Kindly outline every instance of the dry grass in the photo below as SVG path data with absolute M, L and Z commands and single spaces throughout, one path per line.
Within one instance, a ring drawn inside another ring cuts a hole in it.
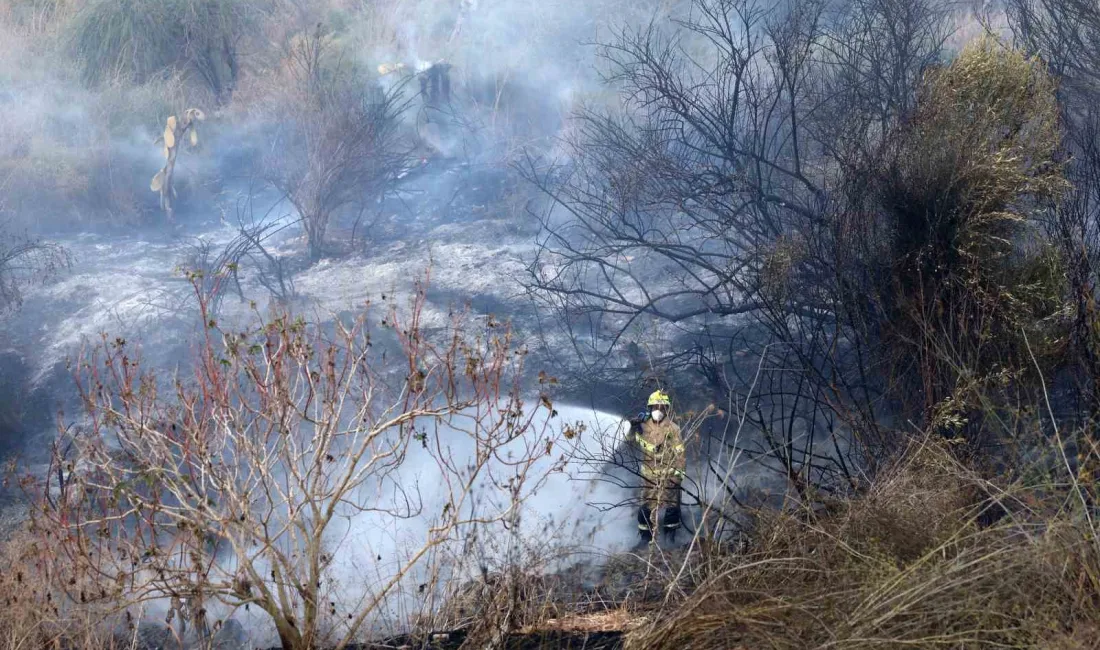
M 465 629 L 467 643 L 498 641 L 501 635 L 592 634 L 624 632 L 626 648 L 771 648 L 1050 648 L 1061 650 L 1096 648 L 1100 625 L 1100 556 L 1088 521 L 1054 502 L 1049 490 L 1014 512 L 999 524 L 982 528 L 974 520 L 987 485 L 955 460 L 946 445 L 927 442 L 904 455 L 861 498 L 834 502 L 825 514 L 806 510 L 760 513 L 752 546 L 745 555 L 703 545 L 687 556 L 654 553 L 613 557 L 605 573 L 626 572 L 635 585 L 632 596 L 613 602 L 580 604 L 576 587 L 566 576 L 498 575 L 465 585 L 445 607 L 452 619 L 432 621 L 432 629 Z M 121 642 L 102 621 L 114 621 L 102 607 L 83 607 L 42 589 L 47 580 L 35 573 L 43 549 L 32 545 L 28 536 L 15 534 L 3 548 L 5 564 L 14 568 L 0 575 L 0 650 L 45 647 L 111 648 Z M 655 590 L 641 588 L 652 581 Z
M 548 619 L 537 625 L 525 627 L 519 631 L 523 633 L 530 633 L 549 630 L 569 632 L 602 632 L 631 631 L 645 625 L 650 619 L 624 608 L 618 608 L 613 610 L 589 614 L 581 614 Z
M 1097 627 L 1096 598 L 1100 566 L 1089 526 L 1068 515 L 1055 515 L 1041 525 L 1015 523 L 980 529 L 974 521 L 977 482 L 939 446 L 926 445 L 908 454 L 863 499 L 838 504 L 836 511 L 822 517 L 803 512 L 764 515 L 752 551 L 744 556 L 726 556 L 701 565 L 700 586 L 679 606 L 660 613 L 652 623 L 628 636 L 627 648 L 726 648 L 739 644 L 749 648 L 889 648 L 1088 647 L 1089 632 Z

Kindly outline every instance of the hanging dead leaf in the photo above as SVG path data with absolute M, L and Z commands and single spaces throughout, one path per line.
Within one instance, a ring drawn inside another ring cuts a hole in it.
M 164 139 L 166 148 L 173 148 L 176 144 L 176 140 L 174 132 L 172 128 L 166 128 L 164 132 Z
M 197 146 L 198 142 L 197 129 L 192 128 L 190 132 L 190 142 L 191 146 Z
M 158 192 L 162 189 L 164 180 L 165 174 L 164 170 L 161 170 L 154 176 L 150 184 L 150 189 L 154 192 Z

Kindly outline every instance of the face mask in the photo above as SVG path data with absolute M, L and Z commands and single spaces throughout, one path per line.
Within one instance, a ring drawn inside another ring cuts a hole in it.
M 664 412 L 660 410 L 656 409 L 651 412 L 652 419 L 656 422 L 660 422 L 664 416 Z

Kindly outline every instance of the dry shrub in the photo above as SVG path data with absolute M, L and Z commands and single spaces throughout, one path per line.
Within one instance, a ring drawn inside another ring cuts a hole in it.
M 433 629 L 465 630 L 467 647 L 487 647 L 520 630 L 548 630 L 549 621 L 560 620 L 581 612 L 602 611 L 608 607 L 590 590 L 598 573 L 597 562 L 564 539 L 560 529 L 548 523 L 529 536 L 514 534 L 476 536 L 466 552 L 476 559 L 476 566 L 467 566 L 465 576 L 476 571 L 481 574 L 472 579 L 463 579 L 456 573 L 446 578 L 445 596 L 432 621 L 420 621 L 421 626 Z M 455 557 L 448 562 L 452 571 L 469 563 L 471 558 Z
M 62 430 L 47 472 L 24 479 L 36 501 L 30 510 L 41 545 L 58 548 L 42 560 L 54 586 L 74 601 L 134 614 L 155 603 L 168 604 L 166 619 L 182 638 L 212 639 L 230 616 L 243 609 L 258 611 L 286 649 L 348 648 L 424 570 L 431 576 L 433 558 L 472 536 L 475 526 L 491 532 L 516 523 L 523 504 L 565 460 L 551 456 L 559 437 L 540 417 L 543 407 L 526 405 L 518 393 L 524 355 L 510 348 L 513 338 L 506 326 L 468 321 L 456 312 L 446 327 L 426 332 L 426 284 L 419 284 L 408 304 L 387 303 L 380 322 L 366 312 L 328 328 L 282 312 L 253 313 L 253 324 L 220 330 L 198 273 L 190 275 L 204 328 L 191 373 L 168 379 L 142 367 L 139 351 L 124 340 L 105 337 L 72 365 L 86 413 L 81 425 Z M 426 522 L 424 528 L 404 536 L 394 556 L 370 558 L 341 526 L 358 517 L 368 526 L 400 525 L 402 521 Z M 380 578 L 361 584 L 348 566 Z M 433 483 L 430 497 L 413 474 Z M 417 594 L 433 596 L 424 583 Z
M 49 585 L 50 577 L 42 558 L 51 555 L 53 550 L 43 543 L 42 539 L 28 533 L 24 526 L 18 524 L 15 531 L 5 535 L 5 540 L 0 546 L 0 560 L 5 568 L 0 574 L 0 650 L 15 650 L 49 648 L 80 648 L 91 650 L 119 647 L 121 643 L 102 623 L 107 614 L 106 608 L 88 605 L 77 606 L 67 600 Z
M 469 631 L 468 642 L 489 644 L 516 630 L 525 627 L 540 627 L 546 620 L 562 616 L 570 610 L 557 599 L 571 588 L 555 577 L 515 570 L 485 576 L 462 585 L 444 608 L 445 629 L 465 629 Z
M 268 181 L 283 193 L 299 214 L 306 236 L 311 261 L 317 261 L 327 253 L 328 228 L 340 214 L 361 211 L 390 188 L 409 161 L 410 150 L 399 122 L 409 103 L 401 86 L 388 90 L 372 83 L 369 72 L 344 57 L 338 36 L 319 24 L 312 32 L 295 35 L 284 58 L 281 87 L 271 99 L 271 111 L 266 115 L 270 154 L 264 162 Z
M 173 72 L 183 72 L 200 81 L 221 101 L 227 101 L 236 85 L 241 65 L 238 47 L 253 25 L 252 6 L 246 2 L 219 0 L 93 0 L 83 4 L 75 14 L 69 26 L 73 58 L 81 67 L 82 80 L 90 85 L 120 81 L 141 84 Z
M 961 475 L 962 470 L 941 446 L 925 443 L 907 455 L 875 485 L 866 497 L 849 505 L 846 513 L 836 523 L 842 527 L 835 533 L 842 539 L 863 540 L 890 556 L 902 561 L 916 560 L 929 549 L 940 546 L 959 532 L 960 516 L 970 509 L 971 493 Z
M 136 183 L 136 173 L 145 173 L 147 166 L 143 161 L 134 158 L 123 148 L 107 143 L 67 147 L 35 137 L 32 143 L 19 155 L 9 158 L 0 158 L 0 177 L 6 181 L 7 200 L 3 208 L 22 222 L 63 226 L 71 224 L 102 223 L 125 225 L 137 223 L 155 213 L 155 196 Z
M 753 550 L 744 556 L 724 556 L 699 566 L 707 572 L 698 588 L 683 604 L 658 616 L 653 624 L 629 636 L 627 648 L 744 647 L 752 648 L 875 647 L 1046 647 L 1051 638 L 1061 639 L 1059 647 L 1076 648 L 1082 631 L 1096 628 L 1097 556 L 1087 525 L 1059 516 L 1030 532 L 1022 526 L 977 527 L 972 504 L 977 484 L 942 445 L 925 444 L 909 453 L 862 497 L 842 504 L 829 514 L 819 516 L 809 512 L 763 514 Z

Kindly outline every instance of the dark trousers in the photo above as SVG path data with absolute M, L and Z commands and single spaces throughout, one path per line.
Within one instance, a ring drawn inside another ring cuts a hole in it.
M 679 484 L 662 488 L 654 487 L 647 487 L 643 489 L 643 500 L 638 512 L 638 525 L 640 533 L 645 537 L 651 537 L 658 525 L 667 534 L 674 534 L 681 526 L 681 505 Z

